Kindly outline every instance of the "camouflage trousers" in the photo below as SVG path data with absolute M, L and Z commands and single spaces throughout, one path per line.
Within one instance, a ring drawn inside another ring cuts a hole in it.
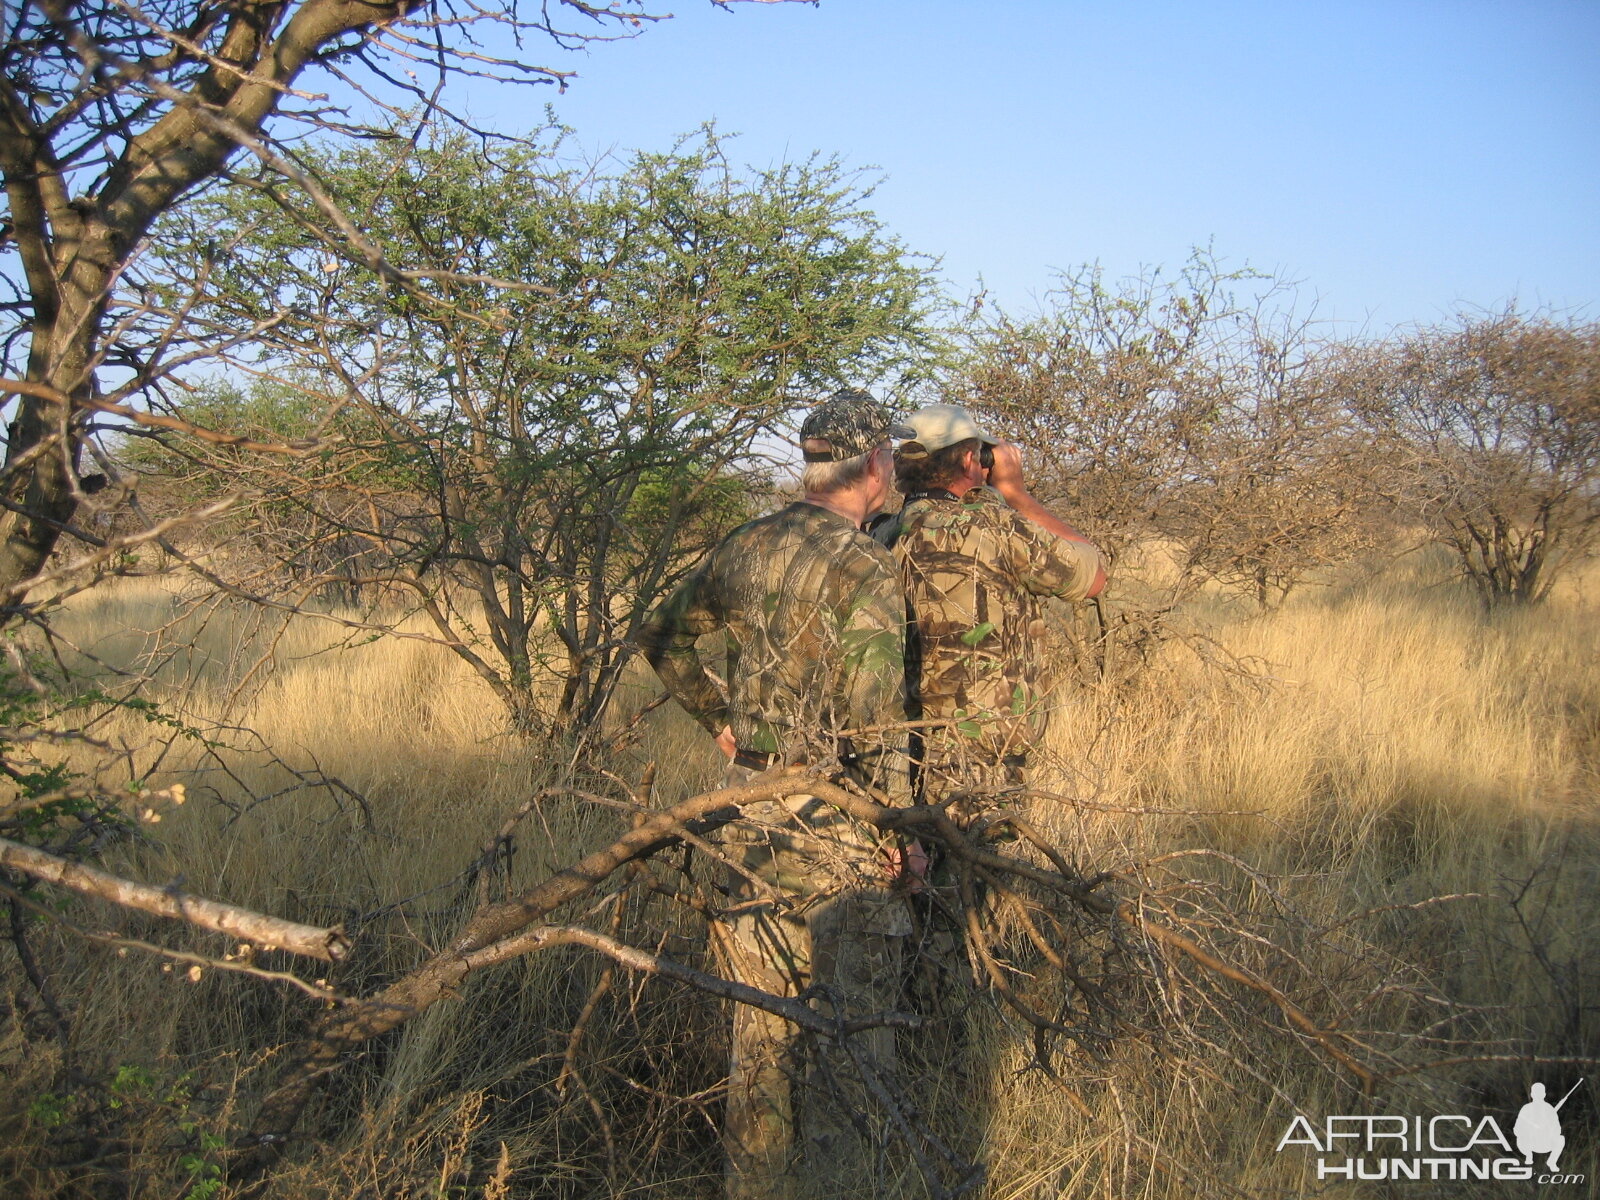
M 826 1016 L 846 1019 L 899 1008 L 902 946 L 911 927 L 905 900 L 889 890 L 876 835 L 814 797 L 792 797 L 783 802 L 749 806 L 736 834 L 724 839 L 724 849 L 744 870 L 733 874 L 729 914 L 718 927 L 735 978 L 783 997 L 805 995 L 813 1008 Z M 897 1058 L 893 1029 L 879 1027 L 850 1036 L 847 1046 L 805 1039 L 785 1019 L 742 1004 L 734 1007 L 727 1108 L 723 1136 L 726 1158 L 726 1192 L 730 1200 L 817 1200 L 870 1195 L 887 1139 L 886 1124 L 871 1101 L 857 1059 L 879 1074 L 893 1074 Z M 753 772 L 732 766 L 728 784 L 746 783 Z
M 982 925 L 995 918 L 996 900 L 982 881 L 969 876 L 964 895 L 957 866 L 947 853 L 935 848 L 919 900 L 916 932 L 907 945 L 907 991 L 912 1010 L 942 1023 L 951 1032 L 950 1045 L 960 1042 L 965 1012 L 976 1001 L 985 983 L 984 972 L 969 954 L 967 922 L 969 907 Z M 918 796 L 921 803 L 942 806 L 955 825 L 969 832 L 1000 818 L 1019 804 L 1031 782 L 1025 759 L 1000 756 L 930 738 L 918 763 Z

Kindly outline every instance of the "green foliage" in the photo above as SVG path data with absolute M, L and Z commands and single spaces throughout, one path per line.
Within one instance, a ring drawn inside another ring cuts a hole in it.
M 205 318 L 233 328 L 261 329 L 254 368 L 322 401 L 321 434 L 336 437 L 315 463 L 250 477 L 263 494 L 251 513 L 299 512 L 301 540 L 283 556 L 303 563 L 318 539 L 428 598 L 439 631 L 497 688 L 520 728 L 537 725 L 537 681 L 558 682 L 561 697 L 541 715 L 561 725 L 586 724 L 602 710 L 634 625 L 694 557 L 766 494 L 761 448 L 819 394 L 849 382 L 912 381 L 932 357 L 933 278 L 872 217 L 860 178 L 830 158 L 742 172 L 729 162 L 724 144 L 709 127 L 664 153 L 636 153 L 611 172 L 569 164 L 555 128 L 491 153 L 461 134 L 375 143 L 339 156 L 310 150 L 307 161 L 392 267 L 374 275 L 361 248 L 331 233 L 303 195 L 265 174 L 217 194 L 162 236 L 174 279 L 206 278 Z M 263 417 L 255 393 L 232 394 L 226 419 L 286 437 L 313 412 L 273 390 Z M 456 607 L 464 587 L 482 616 Z
M 183 1195 L 184 1200 L 209 1200 L 219 1192 L 223 1184 L 221 1156 L 226 1147 L 226 1140 L 222 1136 L 202 1129 L 197 1121 L 187 1117 L 178 1122 L 179 1131 L 195 1139 L 199 1149 L 180 1155 L 177 1166 L 188 1174 L 189 1185 Z
M 87 728 L 113 709 L 133 713 L 149 725 L 212 749 L 222 745 L 150 699 L 136 695 L 114 695 L 96 686 L 77 687 L 45 658 L 24 648 L 22 638 L 15 629 L 6 635 L 13 641 L 13 654 L 0 656 L 0 814 L 0 835 L 65 852 L 86 839 L 93 844 L 99 836 L 127 830 L 123 806 L 145 792 L 145 782 L 119 775 L 113 785 L 99 776 L 127 769 L 122 759 L 112 759 L 101 772 L 74 765 L 64 756 L 65 747 L 85 745 Z M 28 885 L 18 889 L 37 901 L 47 898 L 36 886 Z
M 202 730 L 165 710 L 159 703 L 137 695 L 114 696 L 98 688 L 89 688 L 78 691 L 63 707 L 65 711 L 89 708 L 116 708 L 136 715 L 147 724 L 172 731 L 175 735 L 210 749 L 220 748 L 227 743 L 207 736 Z M 138 791 L 143 786 L 136 781 L 128 785 L 130 791 Z
M 54 1129 L 63 1126 L 68 1121 L 72 1104 L 72 1097 L 46 1091 L 35 1098 L 28 1107 L 28 1116 L 29 1120 L 47 1129 Z
M 86 793 L 67 790 L 81 778 L 63 762 L 42 758 L 38 752 L 40 724 L 49 718 L 52 708 L 47 694 L 32 686 L 36 678 L 24 679 L 17 670 L 12 656 L 0 657 L 0 772 L 12 791 L 0 804 L 7 816 L 0 823 L 0 833 L 33 841 L 71 820 L 92 814 L 99 805 Z M 26 655 L 16 647 L 17 633 L 7 634 L 20 661 L 27 663 Z
M 34 1098 L 27 1109 L 28 1120 L 46 1130 L 60 1130 L 75 1121 L 91 1127 L 113 1120 L 129 1129 L 154 1127 L 169 1159 L 163 1165 L 179 1190 L 172 1193 L 186 1200 L 208 1200 L 221 1190 L 228 1138 L 210 1127 L 210 1119 L 196 1107 L 193 1073 L 186 1071 L 173 1075 L 140 1063 L 118 1063 L 104 1079 L 83 1079 L 69 1093 L 46 1091 Z
M 145 1067 L 134 1064 L 122 1064 L 117 1067 L 107 1085 L 110 1094 L 109 1107 L 118 1109 L 130 1101 L 149 1098 L 154 1094 L 157 1082 L 155 1076 Z

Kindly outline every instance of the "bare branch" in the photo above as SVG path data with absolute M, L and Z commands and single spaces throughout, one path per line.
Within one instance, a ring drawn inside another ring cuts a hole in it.
M 173 888 L 157 888 L 127 880 L 0 837 L 0 863 L 38 879 L 125 907 L 176 920 L 258 944 L 331 962 L 339 961 L 350 949 L 350 941 L 339 928 L 328 929 L 294 923 L 229 904 L 187 895 Z
M 604 933 L 578 926 L 539 926 L 462 957 L 468 968 L 475 970 L 556 945 L 573 944 L 593 949 L 629 969 L 683 983 L 705 993 L 773 1013 L 810 1032 L 827 1037 L 846 1036 L 866 1029 L 882 1027 L 919 1028 L 924 1022 L 915 1014 L 892 1012 L 865 1015 L 841 1022 L 826 1018 L 801 1000 L 772 994 L 749 985 L 708 974 L 661 956 L 627 945 Z
M 147 428 L 157 428 L 180 432 L 212 444 L 248 451 L 299 456 L 312 452 L 324 444 L 320 439 L 288 444 L 258 442 L 241 436 L 212 431 L 175 417 L 137 410 L 127 406 L 94 398 L 79 401 L 76 407 L 121 416 Z M 54 404 L 69 405 L 70 398 L 55 388 L 34 381 L 0 378 L 0 396 L 20 394 L 47 400 Z M 12 463 L 6 469 L 15 470 L 24 463 Z

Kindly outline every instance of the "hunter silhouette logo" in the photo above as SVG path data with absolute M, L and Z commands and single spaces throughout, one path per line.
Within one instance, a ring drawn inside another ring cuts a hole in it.
M 1526 1181 L 1538 1184 L 1586 1183 L 1585 1174 L 1559 1174 L 1559 1160 L 1568 1142 L 1561 1128 L 1560 1110 L 1585 1079 L 1580 1079 L 1554 1104 L 1547 1102 L 1544 1083 L 1531 1084 L 1529 1101 L 1519 1109 L 1509 1138 L 1493 1114 L 1474 1119 L 1462 1114 L 1415 1115 L 1383 1114 L 1327 1115 L 1319 1127 L 1303 1114 L 1294 1116 L 1276 1146 L 1278 1152 L 1295 1145 L 1315 1153 L 1316 1180 L 1413 1181 L 1469 1180 Z M 1535 1156 L 1545 1159 L 1540 1169 L 1534 1168 Z
M 1538 1081 L 1530 1087 L 1530 1100 L 1519 1112 L 1513 1130 L 1518 1150 L 1523 1154 L 1530 1166 L 1536 1154 L 1548 1155 L 1547 1164 L 1550 1173 L 1558 1170 L 1558 1159 L 1565 1146 L 1558 1113 L 1566 1101 L 1585 1079 L 1581 1079 L 1553 1106 L 1545 1101 L 1545 1085 Z

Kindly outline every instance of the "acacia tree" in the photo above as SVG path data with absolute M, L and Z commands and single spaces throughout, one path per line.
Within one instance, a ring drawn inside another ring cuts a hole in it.
M 521 82 L 556 82 L 563 73 L 490 53 L 491 34 L 537 34 L 567 44 L 629 33 L 653 17 L 634 0 L 478 7 L 420 0 L 372 4 L 347 0 L 159 0 L 146 4 L 20 0 L 0 13 L 0 159 L 7 199 L 0 269 L 4 393 L 18 399 L 7 432 L 0 504 L 0 602 L 15 603 L 65 533 L 89 546 L 97 539 L 73 521 L 86 492 L 78 478 L 86 433 L 93 419 L 150 424 L 143 402 L 170 373 L 255 329 L 207 336 L 180 297 L 158 304 L 141 282 L 141 261 L 153 222 L 205 190 L 242 146 L 320 204 L 319 221 L 342 228 L 365 250 L 365 263 L 403 291 L 415 282 L 388 267 L 308 175 L 276 147 L 310 127 L 359 134 L 359 124 L 306 87 L 332 89 L 364 106 L 438 101 L 444 81 L 457 72 Z M 570 18 L 583 27 L 570 33 L 560 22 Z
M 399 291 L 349 261 L 359 251 L 346 236 L 325 233 L 306 199 L 256 175 L 194 210 L 172 235 L 171 278 L 206 280 L 196 314 L 215 327 L 261 330 L 237 366 L 292 381 L 304 393 L 344 406 L 315 482 L 266 462 L 250 473 L 255 487 L 275 503 L 298 505 L 330 542 L 361 547 L 359 576 L 405 594 L 500 696 L 518 730 L 590 724 L 622 671 L 633 629 L 711 539 L 748 511 L 759 435 L 781 433 L 790 408 L 850 379 L 907 378 L 925 348 L 931 281 L 861 206 L 866 194 L 837 162 L 817 160 L 748 174 L 734 169 L 710 130 L 664 154 L 640 154 L 610 174 L 562 165 L 555 135 L 487 152 L 459 134 L 419 146 L 400 137 L 314 166 L 332 200 L 362 217 L 363 236 L 418 285 Z
M 1165 280 L 1157 272 L 1118 284 L 1108 282 L 1099 266 L 1063 274 L 1042 312 L 1024 317 L 978 311 L 967 332 L 969 359 L 953 383 L 958 396 L 1031 452 L 1042 498 L 1060 504 L 1112 561 L 1156 528 L 1163 503 L 1184 473 L 1196 431 L 1219 406 L 1221 385 L 1213 348 L 1220 322 L 1232 312 L 1226 277 L 1209 259 L 1198 256 L 1176 280 Z
M 968 331 L 969 361 L 954 383 L 960 397 L 1029 448 L 1043 495 L 1062 505 L 1114 561 L 1134 547 L 1159 539 L 1176 558 L 1175 596 L 1207 578 L 1247 589 L 1264 607 L 1280 599 L 1315 568 L 1349 558 L 1370 542 L 1370 460 L 1356 444 L 1337 387 L 1328 379 L 1326 348 L 1311 335 L 1311 321 L 1296 315 L 1288 287 L 1251 271 L 1226 272 L 1206 252 L 1196 252 L 1182 272 L 1167 280 L 1157 272 L 1112 285 L 1096 267 L 1065 274 L 1043 312 L 1021 320 L 1002 313 L 975 321 Z
M 1374 545 L 1378 536 L 1382 485 L 1388 472 L 1385 456 L 1358 436 L 1331 366 L 1331 347 L 1310 337 L 1309 323 L 1281 310 L 1259 307 L 1232 319 L 1232 334 L 1217 348 L 1220 403 L 1206 420 L 1197 422 L 1190 437 L 1185 472 L 1171 489 L 1155 524 L 1180 547 L 1187 570 L 1248 592 L 1263 610 L 1273 607 L 1318 569 L 1351 560 Z
M 1413 331 L 1374 346 L 1351 348 L 1344 382 L 1367 427 L 1402 462 L 1408 505 L 1452 551 L 1486 607 L 1505 602 L 1535 602 L 1544 598 L 1565 567 L 1594 553 L 1600 542 L 1600 323 L 1561 320 L 1547 314 L 1524 315 L 1511 308 L 1494 315 L 1458 317 L 1452 324 Z

